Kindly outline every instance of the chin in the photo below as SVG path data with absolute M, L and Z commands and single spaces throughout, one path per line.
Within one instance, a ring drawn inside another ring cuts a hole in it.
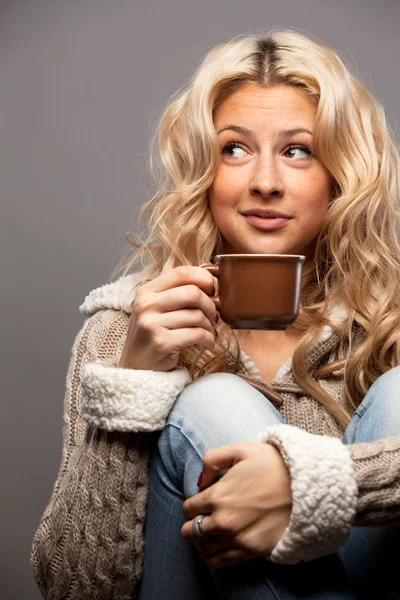
M 293 246 L 286 246 L 283 240 L 268 240 L 272 243 L 268 244 L 256 243 L 256 240 L 253 239 L 247 247 L 244 247 L 239 244 L 236 248 L 234 244 L 230 243 L 225 239 L 223 239 L 223 249 L 219 254 L 281 254 L 300 255 L 304 255 L 306 251 L 293 248 Z M 262 240 L 266 242 L 267 240 Z
M 302 254 L 302 252 L 292 248 L 284 248 L 280 247 L 276 248 L 272 247 L 267 247 L 269 248 L 262 248 L 246 251 L 246 253 L 263 254 L 282 254 L 295 255 Z

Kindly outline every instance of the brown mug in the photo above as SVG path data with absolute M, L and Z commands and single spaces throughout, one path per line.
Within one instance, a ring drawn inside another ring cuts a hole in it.
M 302 255 L 269 254 L 221 254 L 215 256 L 215 265 L 200 265 L 217 277 L 217 295 L 211 297 L 222 319 L 234 329 L 285 330 L 298 316 L 302 269 L 306 257 Z

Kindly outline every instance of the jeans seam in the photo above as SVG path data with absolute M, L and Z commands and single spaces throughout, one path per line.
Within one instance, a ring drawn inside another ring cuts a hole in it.
M 270 581 L 268 580 L 266 580 L 266 582 L 268 585 L 271 591 L 276 599 L 277 600 L 282 600 L 282 598 L 279 594 L 278 596 L 276 592 L 273 588 Z
M 350 444 L 354 444 L 357 436 L 359 427 L 361 420 L 362 417 L 360 416 L 358 412 L 356 412 L 355 415 L 357 415 L 358 419 L 357 423 L 354 428 L 352 438 L 350 442 Z
M 180 432 L 180 433 L 186 440 L 197 454 L 202 461 L 203 459 L 203 458 L 196 447 L 188 437 L 183 431 L 180 427 L 172 423 L 168 423 L 167 426 L 170 426 L 174 428 Z

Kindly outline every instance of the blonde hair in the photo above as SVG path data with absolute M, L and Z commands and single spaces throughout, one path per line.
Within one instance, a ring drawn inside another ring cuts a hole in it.
M 148 228 L 147 240 L 139 245 L 129 242 L 139 250 L 118 269 L 125 276 L 140 259 L 146 275 L 138 285 L 142 285 L 165 271 L 181 265 L 200 265 L 222 251 L 222 240 L 209 209 L 208 190 L 214 178 L 219 149 L 213 118 L 214 109 L 232 92 L 251 82 L 264 86 L 284 84 L 300 88 L 316 101 L 317 109 L 312 152 L 331 174 L 334 185 L 324 226 L 317 239 L 314 262 L 304 269 L 300 310 L 295 326 L 301 336 L 292 360 L 294 377 L 303 390 L 313 396 L 344 426 L 350 421 L 351 415 L 377 377 L 400 363 L 400 268 L 399 153 L 391 137 L 382 105 L 350 72 L 337 52 L 329 46 L 297 32 L 285 29 L 262 35 L 239 36 L 210 50 L 188 83 L 173 95 L 161 118 L 151 144 L 150 167 L 158 192 L 141 208 L 140 217 Z M 340 336 L 348 358 L 344 373 L 344 389 L 349 409 L 340 407 L 308 371 L 306 353 L 325 325 L 330 325 Z M 235 357 L 234 372 L 239 366 L 240 348 L 236 332 L 221 321 L 218 328 L 220 344 L 212 351 L 197 345 L 181 351 L 179 364 L 189 368 L 192 380 L 208 373 L 226 370 L 228 351 Z M 331 320 L 329 312 L 335 302 L 341 302 L 347 310 L 347 319 L 340 326 Z M 154 148 L 157 144 L 161 161 L 160 170 L 157 174 Z

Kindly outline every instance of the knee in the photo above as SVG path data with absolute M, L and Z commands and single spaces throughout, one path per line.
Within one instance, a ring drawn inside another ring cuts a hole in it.
M 386 372 L 377 379 L 370 388 L 366 396 L 356 412 L 361 416 L 367 417 L 368 421 L 374 422 L 379 429 L 382 437 L 389 437 L 393 435 L 400 435 L 400 365 Z
M 199 395 L 210 397 L 215 395 L 221 397 L 220 390 L 232 392 L 235 395 L 239 386 L 248 388 L 249 384 L 239 376 L 233 373 L 219 372 L 217 373 L 212 373 L 202 376 L 188 384 L 181 393 L 180 395 L 191 399 L 195 398 Z
M 373 384 L 378 383 L 386 385 L 399 389 L 400 381 L 400 366 L 396 366 L 387 371 L 377 379 Z
M 242 404 L 245 396 L 251 386 L 239 376 L 231 373 L 212 373 L 200 377 L 186 386 L 179 395 L 172 409 L 175 413 L 183 409 L 186 414 L 191 407 L 196 410 L 201 406 L 202 413 L 211 411 L 215 413 L 219 408 L 223 413 L 232 408 L 237 403 Z
M 377 404 L 389 406 L 393 406 L 393 408 L 400 408 L 400 365 L 389 370 L 380 376 L 372 385 L 367 394 L 372 397 L 376 402 Z
M 203 376 L 188 384 L 179 395 L 168 417 L 168 421 L 179 425 L 192 423 L 192 425 L 226 428 L 235 424 L 237 429 L 241 423 L 244 428 L 249 427 L 253 428 L 259 417 L 262 423 L 266 420 L 273 422 L 284 421 L 279 413 L 267 398 L 239 376 L 231 373 L 211 373 Z

